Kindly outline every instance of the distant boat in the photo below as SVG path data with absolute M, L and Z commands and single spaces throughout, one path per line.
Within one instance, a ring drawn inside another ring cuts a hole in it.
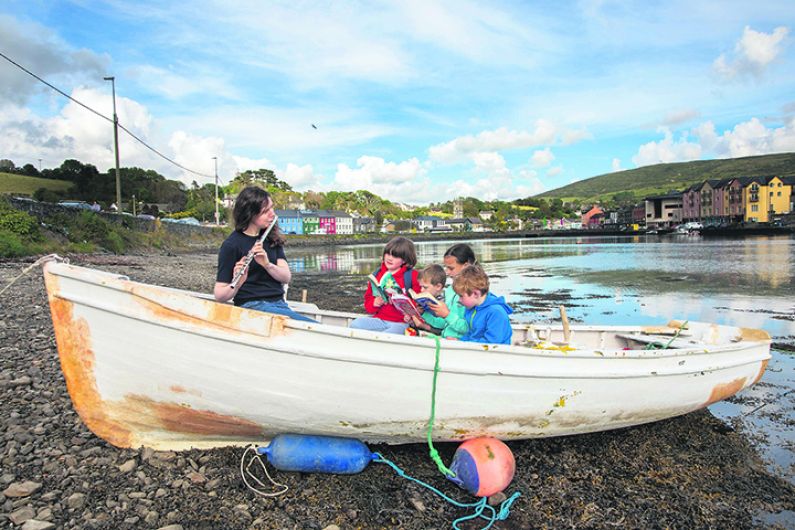
M 436 342 L 426 337 L 397 336 L 347 328 L 356 314 L 321 310 L 312 304 L 291 303 L 292 307 L 322 323 L 307 323 L 216 302 L 208 295 L 139 283 L 118 275 L 56 262 L 46 263 L 44 274 L 62 369 L 74 407 L 90 430 L 111 444 L 125 448 L 149 447 L 165 450 L 227 446 L 263 441 L 279 433 L 306 433 L 345 436 L 373 442 L 404 443 L 424 441 L 429 416 Z M 770 336 L 762 330 L 702 323 L 671 322 L 663 326 L 572 326 L 568 342 L 562 327 L 515 325 L 513 345 L 493 345 L 441 340 L 434 439 L 451 441 L 489 435 L 505 440 L 568 435 L 626 427 L 686 414 L 727 398 L 761 379 L 769 359 Z

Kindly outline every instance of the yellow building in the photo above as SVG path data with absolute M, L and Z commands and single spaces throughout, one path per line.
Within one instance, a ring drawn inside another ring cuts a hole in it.
M 792 212 L 792 189 L 795 182 L 795 177 L 766 176 L 768 177 L 751 177 L 744 181 L 742 194 L 744 210 L 744 220 L 750 222 L 770 222 L 773 215 L 784 214 Z

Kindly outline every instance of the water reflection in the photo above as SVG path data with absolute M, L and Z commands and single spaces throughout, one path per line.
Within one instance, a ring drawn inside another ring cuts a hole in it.
M 795 336 L 795 308 L 790 300 L 795 299 L 792 264 L 795 259 L 795 239 L 789 236 L 759 237 L 740 239 L 708 239 L 697 237 L 579 237 L 573 238 L 482 240 L 469 242 L 492 278 L 492 290 L 518 307 L 513 319 L 520 321 L 546 321 L 556 319 L 558 305 L 565 305 L 570 319 L 593 324 L 644 324 L 672 318 L 703 320 L 763 328 L 778 336 Z M 368 274 L 379 267 L 383 244 L 373 244 L 315 249 L 291 249 L 289 262 L 293 270 L 310 274 Z M 440 263 L 444 252 L 454 241 L 417 242 L 419 264 Z

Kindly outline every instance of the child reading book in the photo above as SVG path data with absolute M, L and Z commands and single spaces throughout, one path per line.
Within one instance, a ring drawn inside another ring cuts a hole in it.
M 460 302 L 466 309 L 464 316 L 469 325 L 469 331 L 460 337 L 460 340 L 493 344 L 511 344 L 512 330 L 509 316 L 513 311 L 505 302 L 504 297 L 498 297 L 489 292 L 489 278 L 480 266 L 474 265 L 466 268 L 456 277 L 453 283 L 453 287 L 460 297 Z
M 390 240 L 384 247 L 381 266 L 369 279 L 364 295 L 364 309 L 372 316 L 356 318 L 350 325 L 351 328 L 399 334 L 403 334 L 408 326 L 404 319 L 404 314 L 391 303 L 390 294 L 406 294 L 406 289 L 413 286 L 418 285 L 417 271 L 413 269 L 417 262 L 415 246 L 410 239 L 398 236 Z M 380 296 L 383 289 L 384 297 Z
M 445 270 L 439 265 L 430 265 L 419 271 L 418 278 L 422 290 L 418 293 L 410 292 L 416 303 L 424 312 L 419 316 L 407 316 L 416 328 L 432 332 L 436 334 L 441 334 L 446 326 L 446 322 L 444 318 L 435 315 L 432 311 L 434 307 L 438 307 L 445 302 L 445 295 L 444 291 L 446 278 Z
M 459 303 L 459 295 L 453 290 L 452 283 L 444 287 L 445 298 L 435 306 L 429 306 L 428 311 L 435 316 L 443 318 L 444 322 L 442 333 L 443 338 L 455 339 L 466 333 L 469 327 L 464 317 L 465 308 Z M 448 278 L 453 280 L 467 267 L 476 263 L 476 259 L 473 249 L 466 243 L 457 243 L 448 248 L 443 257 L 444 270 Z

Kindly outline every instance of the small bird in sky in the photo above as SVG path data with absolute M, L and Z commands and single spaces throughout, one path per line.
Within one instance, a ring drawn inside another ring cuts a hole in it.
M 317 126 L 315 124 L 311 124 L 311 126 L 313 129 L 317 129 Z

